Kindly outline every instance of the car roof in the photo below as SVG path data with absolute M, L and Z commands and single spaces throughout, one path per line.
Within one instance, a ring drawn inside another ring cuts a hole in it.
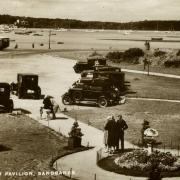
M 0 36 L 0 39 L 8 39 L 10 38 L 6 37 Z
M 18 75 L 25 76 L 38 76 L 38 74 L 30 73 L 18 73 Z
M 6 87 L 10 86 L 9 83 L 4 82 L 0 82 L 0 87 Z
M 90 56 L 86 59 L 89 60 L 106 60 L 108 59 L 103 56 L 97 56 L 99 55 L 95 56 Z
M 124 74 L 124 72 L 112 71 L 96 71 L 93 73 L 100 74 Z

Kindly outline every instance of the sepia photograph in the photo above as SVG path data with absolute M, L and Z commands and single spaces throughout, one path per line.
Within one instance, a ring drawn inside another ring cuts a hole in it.
M 0 0 L 0 180 L 140 180 L 180 180 L 180 0 L 61 0 Z

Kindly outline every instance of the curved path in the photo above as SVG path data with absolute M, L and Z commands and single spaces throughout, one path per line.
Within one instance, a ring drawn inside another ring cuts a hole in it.
M 135 100 L 139 100 L 150 101 L 154 101 L 167 102 L 176 103 L 180 103 L 180 100 L 176 100 L 164 99 L 148 98 L 146 98 L 136 97 L 138 98 L 134 97 L 128 97 L 125 99 Z

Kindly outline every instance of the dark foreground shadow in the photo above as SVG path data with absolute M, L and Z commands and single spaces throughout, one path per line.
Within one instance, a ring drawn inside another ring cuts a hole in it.
M 0 144 L 0 152 L 7 151 L 13 150 L 12 149 L 4 145 Z
M 23 114 L 31 114 L 31 112 L 25 109 L 21 108 L 17 108 L 13 109 L 13 112 L 18 112 L 19 111 Z

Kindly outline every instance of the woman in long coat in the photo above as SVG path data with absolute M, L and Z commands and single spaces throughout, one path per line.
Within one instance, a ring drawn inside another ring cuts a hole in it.
M 108 122 L 105 127 L 105 130 L 109 131 L 108 132 L 108 137 L 107 141 L 108 147 L 112 149 L 113 152 L 115 150 L 116 142 L 116 133 L 115 135 L 116 123 L 114 118 L 112 115 L 112 119 L 108 121 Z
M 108 116 L 104 124 L 104 137 L 103 142 L 105 146 L 106 152 L 110 151 L 109 150 L 108 141 L 108 130 L 105 129 L 105 128 L 108 123 L 112 118 L 112 116 Z

